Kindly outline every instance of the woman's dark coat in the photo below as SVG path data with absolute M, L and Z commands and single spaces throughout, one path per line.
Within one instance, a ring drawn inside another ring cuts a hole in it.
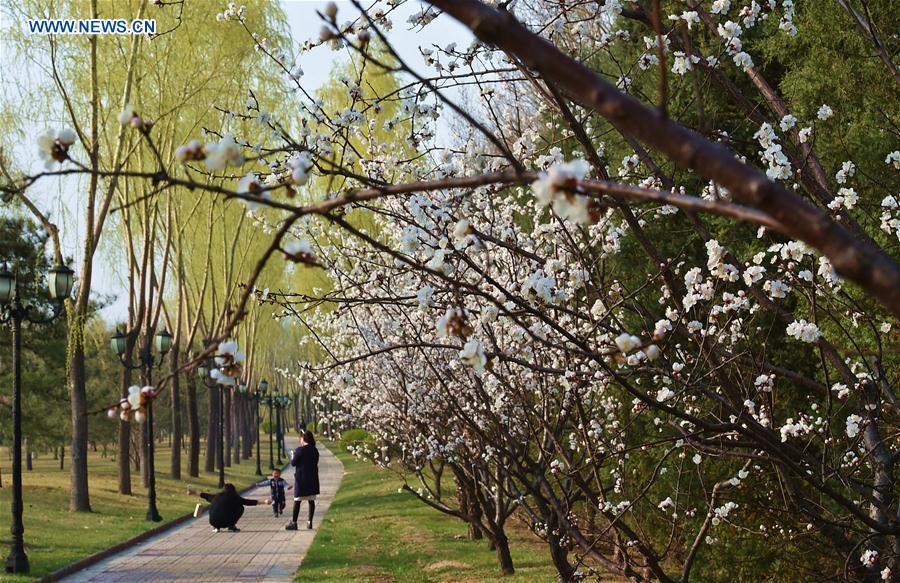
M 212 527 L 217 528 L 225 528 L 234 527 L 243 514 L 244 510 L 244 506 L 253 506 L 259 504 L 258 500 L 244 499 L 237 492 L 225 490 L 217 494 L 201 493 L 200 497 L 210 502 L 209 517 L 209 522 Z
M 291 462 L 291 465 L 295 467 L 295 476 L 294 497 L 300 497 L 318 495 L 320 491 L 318 472 L 318 468 L 319 454 L 315 445 L 306 444 L 295 449 Z

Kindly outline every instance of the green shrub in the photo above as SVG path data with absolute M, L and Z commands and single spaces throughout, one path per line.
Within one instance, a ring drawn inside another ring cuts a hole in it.
M 356 428 L 344 431 L 341 437 L 341 441 L 360 441 L 368 439 L 370 435 L 366 430 L 359 428 Z
M 349 452 L 351 448 L 359 447 L 365 445 L 369 446 L 369 449 L 374 449 L 374 441 L 371 436 L 366 430 L 359 428 L 353 428 L 342 433 L 340 440 L 340 446 L 345 450 Z

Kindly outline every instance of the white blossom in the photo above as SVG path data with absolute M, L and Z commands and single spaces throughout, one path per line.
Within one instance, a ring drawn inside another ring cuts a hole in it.
M 896 150 L 889 153 L 885 159 L 885 163 L 892 166 L 895 170 L 900 170 L 900 150 Z
M 555 163 L 532 184 L 532 189 L 540 208 L 551 206 L 560 216 L 582 224 L 590 223 L 589 200 L 586 196 L 574 193 L 579 181 L 583 179 L 589 169 L 588 163 L 580 158 L 572 161 L 563 163 Z
M 800 320 L 796 320 L 787 326 L 787 332 L 788 335 L 804 342 L 812 343 L 817 341 L 821 335 L 819 328 L 814 324 L 802 319 Z
M 226 134 L 217 142 L 209 142 L 204 147 L 204 152 L 206 156 L 205 163 L 210 170 L 221 170 L 228 166 L 239 166 L 243 164 L 244 159 L 238 146 L 232 134 Z
M 871 549 L 866 549 L 862 554 L 860 558 L 860 562 L 866 567 L 873 567 L 878 560 L 879 554 L 877 550 Z
M 460 360 L 470 366 L 478 373 L 484 372 L 487 361 L 481 342 L 473 339 L 467 342 L 459 353 Z
M 846 433 L 849 438 L 855 438 L 859 434 L 860 430 L 860 423 L 864 420 L 860 415 L 852 414 L 846 418 Z
M 67 129 L 60 129 L 56 130 L 47 130 L 38 136 L 37 141 L 40 158 L 45 162 L 45 167 L 50 168 L 57 162 L 61 163 L 68 158 L 68 150 L 74 143 L 77 137 L 74 131 Z
M 615 342 L 616 346 L 621 352 L 626 354 L 641 345 L 641 341 L 639 337 L 627 333 L 623 333 L 616 337 Z

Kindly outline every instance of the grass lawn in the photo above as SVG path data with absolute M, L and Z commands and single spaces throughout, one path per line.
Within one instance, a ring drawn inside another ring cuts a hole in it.
M 139 472 L 132 471 L 132 496 L 119 495 L 117 491 L 117 467 L 112 458 L 102 458 L 100 452 L 91 452 L 89 459 L 91 513 L 70 513 L 68 509 L 70 485 L 69 480 L 69 458 L 63 471 L 59 470 L 59 462 L 44 452 L 34 463 L 34 470 L 23 474 L 24 519 L 26 548 L 31 568 L 29 576 L 10 576 L 0 571 L 0 581 L 5 583 L 32 581 L 59 568 L 158 525 L 145 520 L 147 506 L 146 489 L 142 487 Z M 183 480 L 172 480 L 168 475 L 170 448 L 157 443 L 155 456 L 157 480 L 158 508 L 165 522 L 192 511 L 199 498 L 185 494 L 187 483 L 200 490 L 216 490 L 218 475 L 202 471 L 205 450 L 201 452 L 201 477 L 189 478 L 186 473 L 187 451 L 182 458 Z M 9 525 L 11 521 L 11 464 L 5 448 L 0 452 L 3 486 L 0 490 L 0 559 L 5 560 L 10 544 Z M 233 482 L 239 489 L 255 481 L 255 457 L 226 469 L 226 481 Z M 267 472 L 268 456 L 263 454 L 263 471 Z
M 545 546 L 523 527 L 511 523 L 509 535 L 516 574 L 509 577 L 499 577 L 495 552 L 488 550 L 487 541 L 471 541 L 466 538 L 467 529 L 465 523 L 428 507 L 409 494 L 398 493 L 401 482 L 391 473 L 375 468 L 371 463 L 359 461 L 329 442 L 329 447 L 344 463 L 345 475 L 333 503 L 295 580 L 300 582 L 333 583 L 352 581 L 385 583 L 392 582 L 424 582 L 555 581 L 555 573 Z

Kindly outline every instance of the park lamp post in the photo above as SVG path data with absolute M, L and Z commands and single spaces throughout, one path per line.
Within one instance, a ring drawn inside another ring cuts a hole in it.
M 260 465 L 261 461 L 260 450 L 260 427 L 261 423 L 260 410 L 260 401 L 267 398 L 268 382 L 264 379 L 260 381 L 254 398 L 256 405 L 256 449 L 257 471 L 257 475 L 262 475 Z
M 156 333 L 153 342 L 159 357 L 158 362 L 153 356 L 149 333 L 145 338 L 139 353 L 139 365 L 133 365 L 124 357 L 128 343 L 128 335 L 118 330 L 111 338 L 111 347 L 124 368 L 131 370 L 141 369 L 144 375 L 144 379 L 149 386 L 152 381 L 152 370 L 161 366 L 173 343 L 173 337 L 165 328 Z M 155 472 L 154 449 L 155 451 L 153 420 L 153 396 L 149 395 L 146 401 L 147 440 L 144 446 L 144 454 L 146 458 L 148 482 L 148 510 L 146 516 L 146 520 L 159 523 L 162 519 L 158 511 Z
M 271 470 L 275 469 L 273 442 L 273 428 L 274 423 L 273 416 L 273 411 L 275 403 L 275 399 L 278 394 L 278 389 L 276 386 L 272 392 L 273 393 L 266 396 L 266 402 L 268 409 L 269 423 L 268 427 L 269 455 L 269 469 Z
M 24 539 L 22 479 L 21 380 L 21 328 L 24 321 L 35 324 L 48 324 L 57 318 L 62 311 L 64 300 L 70 296 L 74 282 L 74 272 L 65 265 L 57 265 L 48 271 L 47 280 L 49 295 L 56 302 L 52 313 L 48 315 L 44 314 L 34 306 L 22 303 L 17 278 L 4 264 L 0 271 L 0 323 L 11 323 L 12 333 L 13 367 L 13 444 L 12 477 L 13 485 L 11 534 L 13 539 L 10 553 L 6 560 L 6 572 L 11 573 L 28 573 L 29 563 L 24 548 Z
M 278 388 L 276 386 L 274 393 L 275 420 L 275 439 L 278 453 L 277 460 L 278 467 L 283 466 L 282 450 L 283 448 L 281 414 L 283 406 L 283 396 Z

